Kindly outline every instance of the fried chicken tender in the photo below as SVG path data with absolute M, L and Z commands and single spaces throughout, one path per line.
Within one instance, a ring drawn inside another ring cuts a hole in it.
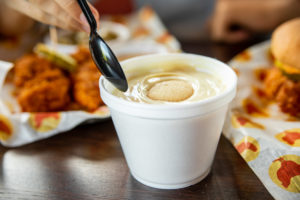
M 45 112 L 58 111 L 62 110 L 67 106 L 70 101 L 70 81 L 63 73 L 60 69 L 50 69 L 52 70 L 45 71 L 39 75 L 25 83 L 23 88 L 22 88 L 18 97 L 18 101 L 21 106 L 23 111 L 28 112 Z
M 89 49 L 83 46 L 80 46 L 76 52 L 71 55 L 77 62 L 80 65 L 88 61 L 92 60 L 91 53 L 90 55 Z
M 34 54 L 24 56 L 18 60 L 15 64 L 14 69 L 14 83 L 18 88 L 18 94 L 17 98 L 20 105 L 23 111 L 28 112 L 43 112 L 58 111 L 63 109 L 70 101 L 70 81 L 61 69 L 51 63 L 45 59 L 38 56 Z
M 275 100 L 278 104 L 282 112 L 288 113 L 294 116 L 299 116 L 300 114 L 300 105 L 299 107 L 300 99 L 300 82 L 298 81 L 294 81 L 290 80 L 283 75 L 282 74 L 280 70 L 274 67 L 268 71 L 266 78 L 264 82 L 265 86 L 265 90 L 267 95 L 270 99 Z
M 89 50 L 84 47 L 80 47 L 77 52 L 71 56 L 77 61 L 78 65 L 75 72 L 69 72 L 65 71 L 49 61 L 34 54 L 24 56 L 15 62 L 14 73 L 14 83 L 18 89 L 17 98 L 22 110 L 26 112 L 46 112 L 68 110 L 80 110 L 84 109 L 90 111 L 97 109 L 103 103 L 100 97 L 98 82 L 99 78 L 101 75 L 92 60 Z
M 287 79 L 286 77 L 282 75 L 281 71 L 277 68 L 275 67 L 271 67 L 267 72 L 264 82 L 265 88 L 265 92 L 268 98 L 271 99 L 275 99 L 281 87 Z
M 299 107 L 300 99 L 300 82 L 294 82 L 290 80 L 286 80 L 282 85 L 279 90 L 276 96 L 276 101 L 277 101 L 279 106 L 283 112 L 288 113 L 289 113 L 294 116 L 299 116 L 300 114 L 300 105 Z
M 86 109 L 90 111 L 92 111 L 96 109 L 101 105 L 103 104 L 102 100 L 100 97 L 100 93 L 98 83 L 101 74 L 96 67 L 92 60 L 91 59 L 80 66 L 79 66 L 76 72 L 74 73 L 73 78 L 73 94 L 75 101 L 85 108 Z
M 55 68 L 50 62 L 45 59 L 41 58 L 34 54 L 29 54 L 31 55 L 26 55 L 17 60 L 14 67 L 14 72 L 15 74 L 14 79 L 14 83 L 17 87 L 21 87 L 28 81 L 34 78 L 41 73 Z

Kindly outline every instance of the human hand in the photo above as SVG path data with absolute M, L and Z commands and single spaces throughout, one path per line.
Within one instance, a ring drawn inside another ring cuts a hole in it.
M 214 12 L 211 21 L 210 27 L 212 39 L 216 41 L 220 41 L 230 43 L 234 43 L 242 41 L 248 39 L 255 34 L 268 32 L 273 30 L 280 24 L 285 21 L 295 17 L 300 16 L 300 0 L 263 0 L 265 1 L 257 0 L 218 0 L 216 4 Z
M 25 32 L 31 28 L 34 24 L 34 20 L 26 16 L 21 13 L 11 9 L 6 6 L 3 2 L 4 1 L 0 1 L 0 35 L 3 36 L 16 36 L 21 34 Z M 22 24 L 21 26 L 19 25 Z
M 80 31 L 78 30 L 89 32 L 89 26 L 76 0 L 5 0 L 5 2 L 8 6 L 37 20 L 43 23 L 56 26 L 64 29 L 75 30 Z M 89 4 L 90 7 L 94 15 L 96 20 L 99 21 L 99 15 L 97 11 L 93 6 Z

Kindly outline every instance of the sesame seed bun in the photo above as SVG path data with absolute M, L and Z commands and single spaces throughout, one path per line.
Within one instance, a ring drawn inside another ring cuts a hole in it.
M 271 50 L 276 60 L 286 65 L 300 69 L 300 17 L 286 22 L 281 25 L 273 32 L 271 42 Z

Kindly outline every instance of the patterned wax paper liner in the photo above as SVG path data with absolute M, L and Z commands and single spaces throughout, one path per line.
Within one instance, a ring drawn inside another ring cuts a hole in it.
M 284 114 L 280 111 L 277 105 L 266 100 L 261 79 L 262 80 L 266 68 L 272 67 L 273 60 L 269 50 L 270 42 L 268 41 L 251 47 L 238 55 L 228 64 L 235 69 L 239 77 L 238 84 L 238 93 L 229 110 L 224 127 L 223 133 L 230 141 L 262 182 L 274 198 L 278 200 L 293 200 L 300 199 L 300 119 Z
M 6 83 L 4 84 L 7 72 L 14 66 L 10 63 L 0 61 L 0 141 L 2 145 L 9 147 L 15 147 L 23 145 L 52 136 L 71 129 L 84 122 L 96 119 L 97 121 L 109 118 L 110 116 L 109 111 L 106 106 L 102 106 L 94 112 L 90 113 L 83 111 L 76 111 L 45 113 L 26 113 L 19 111 L 21 110 L 16 100 L 12 95 L 14 88 L 12 84 Z M 150 7 L 146 7 L 133 14 L 128 16 L 106 16 L 106 20 L 120 23 L 126 26 L 130 32 L 130 36 L 128 40 L 119 45 L 116 45 L 115 49 L 117 56 L 122 56 L 144 54 L 155 53 L 176 52 L 180 51 L 180 45 L 174 36 L 170 35 L 154 11 Z M 71 52 L 76 50 L 76 47 L 70 47 L 74 49 L 63 49 L 63 52 Z
M 35 113 L 17 112 L 21 109 L 12 95 L 14 87 L 10 83 L 3 84 L 7 73 L 13 67 L 12 63 L 0 61 L 0 141 L 4 146 L 13 147 L 19 146 L 33 142 L 71 129 L 85 121 L 92 119 L 102 120 L 111 116 L 106 106 L 102 106 L 92 113 L 90 113 L 83 111 L 51 112 L 45 113 Z

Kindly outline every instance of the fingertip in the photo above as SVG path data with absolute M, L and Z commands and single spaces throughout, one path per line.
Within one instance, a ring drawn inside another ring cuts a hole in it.
M 79 19 L 80 17 L 81 25 L 81 30 L 83 30 L 85 32 L 89 33 L 90 32 L 90 28 L 87 20 L 84 14 L 82 13 L 81 12 Z
M 92 8 L 92 12 L 94 16 L 97 23 L 98 26 L 100 21 L 100 16 L 98 11 L 93 7 L 90 8 Z
M 88 22 L 84 14 L 82 12 L 80 15 L 80 20 L 82 23 L 82 27 L 83 31 L 88 32 L 89 34 L 90 30 L 90 27 Z M 89 4 L 89 6 L 96 21 L 98 27 L 99 23 L 100 20 L 99 19 L 100 17 L 98 12 L 93 6 Z
M 97 22 L 97 24 L 99 24 L 100 18 L 100 16 L 98 11 L 94 6 L 89 3 L 89 6 L 93 14 L 95 19 Z
M 250 34 L 248 32 L 244 31 L 237 31 L 233 33 L 232 32 L 231 39 L 233 42 L 239 42 L 244 41 L 250 38 Z
M 244 31 L 238 31 L 234 32 L 225 32 L 211 35 L 211 39 L 216 42 L 232 43 L 232 44 L 245 41 L 249 39 L 251 36 L 248 32 Z
M 81 9 L 77 2 L 73 0 L 55 0 L 56 3 L 63 9 L 72 17 L 81 24 L 80 25 L 78 28 L 78 29 L 82 30 L 80 31 L 90 32 L 90 28 L 88 23 L 84 15 L 83 14 Z M 89 3 L 88 4 L 97 22 L 99 22 L 99 14 L 95 8 Z
M 250 37 L 249 35 L 243 34 L 238 33 L 238 34 L 229 35 L 225 37 L 224 37 L 223 41 L 227 43 L 235 44 L 236 43 L 243 42 L 249 39 Z

